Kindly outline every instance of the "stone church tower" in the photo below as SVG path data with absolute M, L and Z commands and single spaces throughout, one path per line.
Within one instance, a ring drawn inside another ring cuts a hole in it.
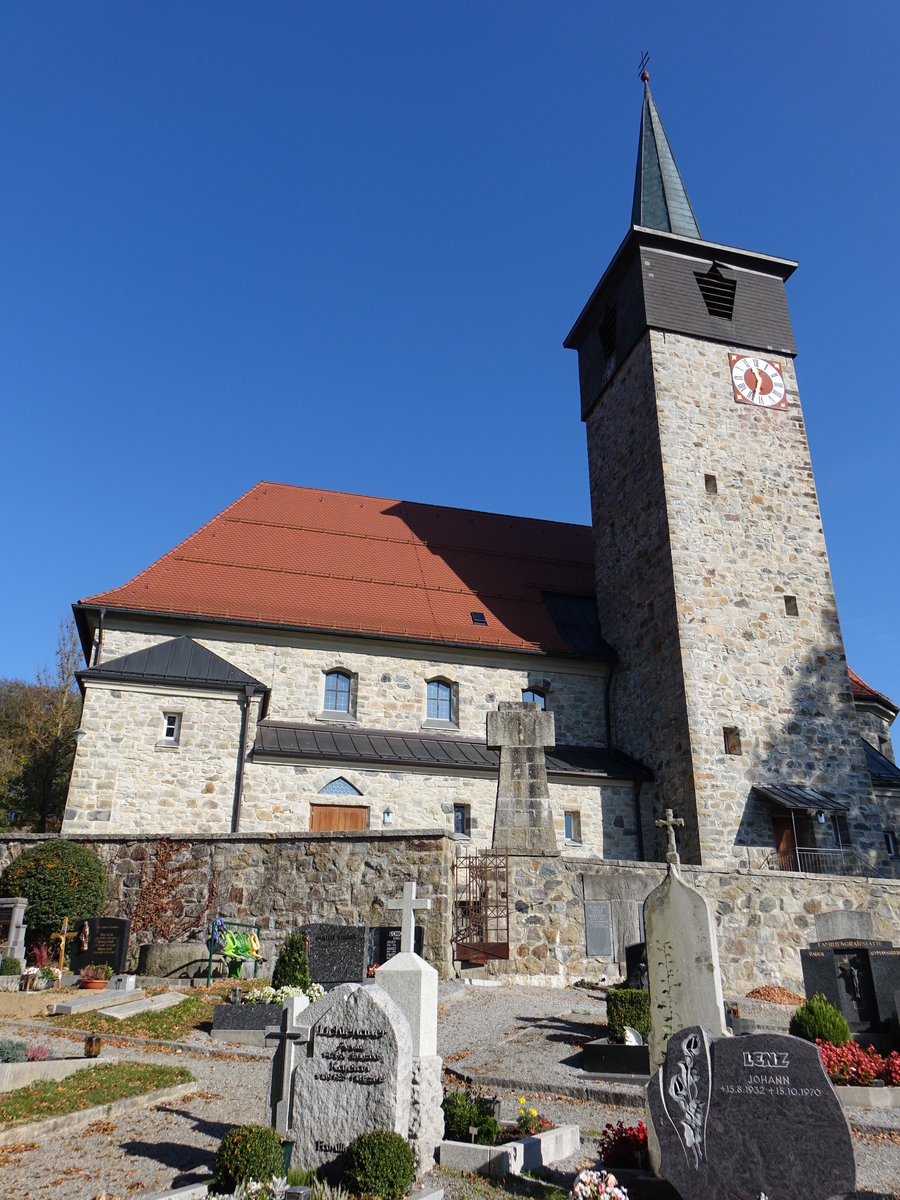
M 602 635 L 619 653 L 611 688 L 612 744 L 647 764 L 654 771 L 654 815 L 667 806 L 684 816 L 683 858 L 688 862 L 728 866 L 792 837 L 805 846 L 851 845 L 873 860 L 884 849 L 880 832 L 872 827 L 872 794 L 851 692 L 793 362 L 796 352 L 784 287 L 796 262 L 704 241 L 648 86 L 646 75 L 631 228 L 564 343 L 578 351 L 582 414 L 587 430 L 597 592 Z

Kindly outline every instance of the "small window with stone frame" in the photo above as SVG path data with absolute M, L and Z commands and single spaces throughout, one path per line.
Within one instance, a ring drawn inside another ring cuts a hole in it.
M 893 859 L 898 857 L 898 845 L 896 837 L 893 831 L 883 830 L 888 856 Z
M 582 840 L 581 829 L 581 822 L 580 811 L 564 811 L 564 830 L 566 842 L 580 844 Z
M 445 728 L 458 728 L 458 709 L 459 697 L 458 684 L 442 677 L 426 680 L 426 711 L 424 725 L 428 727 Z
M 471 815 L 470 806 L 466 804 L 453 804 L 453 814 L 454 834 L 470 837 L 471 833 Z
M 546 707 L 546 695 L 540 690 L 530 688 L 522 691 L 522 701 L 526 703 L 537 703 L 543 711 Z
M 733 755 L 738 756 L 742 754 L 742 749 L 740 731 L 735 727 L 723 727 L 724 750 L 727 755 Z
M 182 721 L 182 713 L 178 712 L 164 712 L 163 715 L 164 724 L 163 729 L 162 744 L 172 746 L 176 746 L 180 744 L 180 740 Z

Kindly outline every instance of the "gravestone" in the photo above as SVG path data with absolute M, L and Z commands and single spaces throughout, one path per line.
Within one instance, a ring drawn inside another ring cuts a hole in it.
M 322 924 L 301 925 L 301 931 L 308 936 L 308 957 L 311 980 L 328 990 L 341 984 L 362 982 L 366 976 L 368 945 L 367 928 L 363 926 Z
M 130 920 L 101 917 L 75 921 L 71 927 L 75 934 L 68 948 L 70 956 L 70 969 L 76 974 L 86 965 L 109 965 L 115 974 L 124 974 L 130 935 Z
M 648 990 L 647 946 L 645 942 L 639 942 L 625 947 L 625 969 L 626 973 L 625 986 L 638 990 Z
M 500 749 L 499 773 L 493 832 L 493 849 L 499 853 L 553 855 L 559 854 L 550 804 L 546 767 L 545 750 L 555 746 L 554 718 L 552 713 L 541 710 L 537 703 L 503 701 L 497 711 L 488 713 L 486 720 L 486 739 L 488 747 Z
M 752 1034 L 737 1038 L 710 1038 L 702 1028 L 696 1026 L 680 1030 L 668 1043 L 664 1062 L 648 1085 L 647 1098 L 652 1125 L 651 1150 L 654 1168 L 684 1196 L 711 1200 L 821 1200 L 855 1190 L 855 1168 L 851 1133 L 841 1104 L 823 1068 L 816 1045 L 782 1034 Z
M 856 1040 L 866 1044 L 870 1040 L 881 1050 L 889 1050 L 891 1041 L 891 1021 L 895 1008 L 895 993 L 900 987 L 900 950 L 887 941 L 850 937 L 818 941 L 800 952 L 805 991 L 808 999 L 819 992 L 844 1015 Z
M 312 1005 L 300 1016 L 304 1026 L 296 1027 L 291 1039 L 304 1045 L 293 1070 L 291 1120 L 287 1136 L 293 1143 L 291 1166 L 341 1168 L 348 1144 L 360 1134 L 375 1129 L 386 1129 L 407 1136 L 409 1126 L 412 1061 L 409 1024 L 390 996 L 376 985 L 341 984 Z
M 287 1136 L 292 1124 L 293 1075 L 301 1053 L 305 1053 L 309 1030 L 299 1023 L 300 1016 L 309 1006 L 309 999 L 305 995 L 288 997 L 282 1009 L 280 1026 L 266 1028 L 265 1039 L 267 1043 L 273 1041 L 277 1043 L 272 1065 L 270 1089 L 270 1123 L 283 1137 Z
M 368 958 L 368 967 L 382 966 L 401 951 L 401 926 L 391 927 L 376 926 L 369 929 Z M 415 953 L 421 956 L 424 948 L 424 929 L 416 926 L 415 933 Z
M 611 918 L 611 906 L 609 900 L 594 901 L 586 900 L 584 904 L 586 956 L 610 958 L 613 952 Z
M 814 919 L 817 941 L 827 941 L 842 939 L 869 941 L 874 938 L 873 919 L 870 913 L 858 910 L 842 909 L 817 914 Z
M 24 920 L 27 900 L 22 897 L 2 897 L 0 901 L 0 955 L 18 959 L 24 968 L 25 960 L 24 938 L 26 927 Z
M 674 834 L 675 826 L 684 824 L 667 809 L 665 820 L 656 823 L 668 830 L 667 877 L 645 900 L 644 907 L 651 1027 L 649 1042 L 651 1070 L 657 1068 L 665 1057 L 668 1041 L 674 1030 L 700 1024 L 715 1037 L 727 1034 L 714 920 L 709 904 L 701 894 L 682 879 Z

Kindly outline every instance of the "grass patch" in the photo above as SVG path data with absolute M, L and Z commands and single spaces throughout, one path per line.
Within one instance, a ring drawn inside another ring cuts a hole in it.
M 102 1009 L 66 1016 L 56 1016 L 49 1018 L 55 1027 L 79 1029 L 102 1034 L 133 1036 L 165 1040 L 179 1040 L 202 1026 L 211 1024 L 213 1005 L 223 999 L 222 993 L 206 993 L 197 991 L 190 994 L 182 1003 L 164 1010 L 136 1014 L 123 1020 L 117 1020 L 105 1015 Z
M 153 1064 L 123 1063 L 105 1063 L 92 1068 L 85 1068 L 61 1080 L 44 1080 L 0 1096 L 0 1124 L 6 1126 L 68 1114 L 99 1105 L 192 1081 L 193 1077 L 187 1069 Z

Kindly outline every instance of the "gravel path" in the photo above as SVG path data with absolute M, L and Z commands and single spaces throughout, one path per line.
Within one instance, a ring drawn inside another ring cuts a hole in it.
M 105 1038 L 103 1058 L 185 1065 L 197 1079 L 196 1089 L 177 1100 L 67 1134 L 57 1134 L 30 1148 L 0 1147 L 0 1200 L 101 1200 L 132 1200 L 208 1177 L 217 1142 L 232 1124 L 265 1120 L 271 1052 L 235 1046 L 234 1053 L 219 1052 L 205 1034 L 196 1034 L 180 1053 L 153 1051 L 139 1045 L 112 1047 Z M 559 1168 L 572 1170 L 596 1159 L 596 1137 L 608 1122 L 633 1123 L 643 1115 L 637 1104 L 615 1104 L 594 1096 L 587 1100 L 560 1094 L 560 1090 L 584 1084 L 576 1060 L 580 1039 L 594 1035 L 596 1022 L 605 1015 L 598 995 L 581 991 L 517 987 L 466 987 L 453 981 L 441 986 L 437 1048 L 450 1068 L 468 1073 L 475 1079 L 491 1076 L 518 1080 L 516 1087 L 485 1089 L 501 1097 L 503 1119 L 515 1117 L 518 1095 L 527 1095 L 541 1113 L 557 1123 L 578 1123 L 583 1131 L 582 1153 Z M 859 1189 L 852 1200 L 883 1200 L 900 1196 L 900 1113 L 860 1110 L 849 1115 L 854 1127 Z M 51 1022 L 20 1024 L 0 1018 L 0 1035 L 57 1043 Z M 467 1184 L 441 1177 L 451 1200 L 464 1200 Z M 61 1038 L 62 1054 L 78 1044 Z

